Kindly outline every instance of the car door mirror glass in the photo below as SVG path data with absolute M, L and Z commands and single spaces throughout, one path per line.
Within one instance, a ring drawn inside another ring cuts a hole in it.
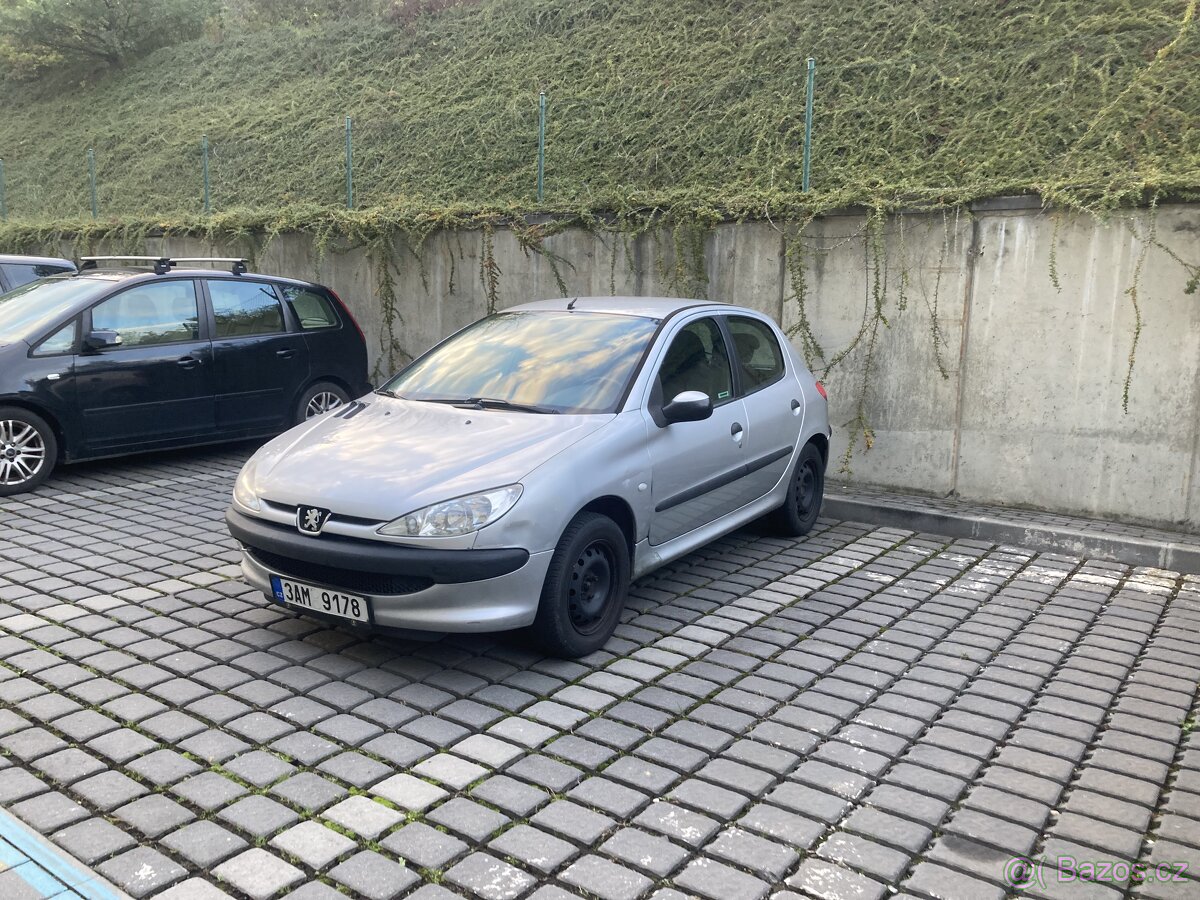
M 84 340 L 85 347 L 90 350 L 95 351 L 101 351 L 110 349 L 121 346 L 122 342 L 122 337 L 118 332 L 110 330 L 96 330 L 89 333 Z
M 713 410 L 711 398 L 706 394 L 700 391 L 685 391 L 678 394 L 662 408 L 663 416 L 668 423 L 699 421 L 710 418 Z

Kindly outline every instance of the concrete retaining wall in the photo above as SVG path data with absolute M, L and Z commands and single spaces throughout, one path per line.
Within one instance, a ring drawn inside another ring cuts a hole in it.
M 841 363 L 824 377 L 830 393 L 836 470 L 854 421 L 870 355 L 864 410 L 875 437 L 870 451 L 859 439 L 848 477 L 855 482 L 994 503 L 1200 529 L 1200 486 L 1197 482 L 1200 397 L 1200 296 L 1185 294 L 1189 273 L 1167 250 L 1193 265 L 1200 263 L 1200 206 L 1174 205 L 1101 222 L 1087 216 L 1046 214 L 1025 200 L 986 203 L 969 214 L 914 214 L 888 219 L 880 242 L 871 243 L 863 215 L 831 215 L 815 221 L 804 234 L 808 319 L 827 360 L 855 342 L 874 309 L 877 273 L 888 323 L 877 328 L 873 353 L 867 331 Z M 481 233 L 435 233 L 422 249 L 423 268 L 409 249 L 396 248 L 395 291 L 400 300 L 393 334 L 402 350 L 415 355 L 486 312 L 486 294 L 480 275 Z M 799 314 L 786 266 L 784 233 L 771 222 L 719 225 L 705 240 L 703 291 L 710 297 L 752 306 L 793 327 Z M 575 229 L 546 240 L 545 249 L 558 256 L 569 294 L 676 294 L 682 288 L 668 276 L 675 264 L 669 235 L 650 235 L 628 242 Z M 307 236 L 286 235 L 275 240 L 259 260 L 259 270 L 321 280 L 346 299 L 366 332 L 379 370 L 387 370 L 390 341 L 377 298 L 379 274 L 361 249 L 333 253 L 318 261 Z M 502 306 L 561 294 L 548 258 L 524 252 L 510 232 L 494 235 Z M 241 251 L 188 239 L 152 240 L 147 252 L 177 255 L 226 255 Z M 1136 320 L 1130 291 L 1135 282 L 1144 320 L 1126 414 L 1122 409 L 1122 389 Z

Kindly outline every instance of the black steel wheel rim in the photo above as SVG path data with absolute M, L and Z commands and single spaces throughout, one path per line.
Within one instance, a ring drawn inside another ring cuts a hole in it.
M 585 635 L 596 632 L 604 621 L 610 605 L 615 585 L 615 555 L 606 541 L 594 541 L 586 546 L 576 558 L 571 567 L 567 589 L 568 613 L 571 624 L 578 633 Z
M 819 475 L 816 464 L 811 460 L 805 460 L 796 471 L 795 508 L 800 519 L 805 519 L 812 513 L 814 505 L 818 502 Z

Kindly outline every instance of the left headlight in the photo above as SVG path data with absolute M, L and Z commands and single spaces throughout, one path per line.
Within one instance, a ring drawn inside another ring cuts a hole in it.
M 521 495 L 522 487 L 519 483 L 461 497 L 428 506 L 402 516 L 378 529 L 378 533 L 391 536 L 408 537 L 448 537 L 468 534 L 496 521 L 513 507 Z
M 233 494 L 234 499 L 237 504 L 249 510 L 260 510 L 261 506 L 260 501 L 252 486 L 257 467 L 257 460 L 251 459 L 243 467 L 235 483 Z

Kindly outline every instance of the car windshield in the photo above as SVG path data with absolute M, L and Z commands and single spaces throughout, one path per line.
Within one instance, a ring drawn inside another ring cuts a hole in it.
M 97 296 L 112 285 L 103 281 L 71 277 L 53 277 L 24 285 L 0 296 L 0 345 L 39 338 L 43 330 L 57 324 L 62 319 L 64 307 L 75 302 Z
M 557 311 L 500 313 L 477 322 L 423 356 L 380 389 L 406 399 L 447 402 L 473 400 L 484 408 L 526 407 L 529 412 L 598 413 L 614 411 L 658 324 L 656 319 L 614 314 Z

